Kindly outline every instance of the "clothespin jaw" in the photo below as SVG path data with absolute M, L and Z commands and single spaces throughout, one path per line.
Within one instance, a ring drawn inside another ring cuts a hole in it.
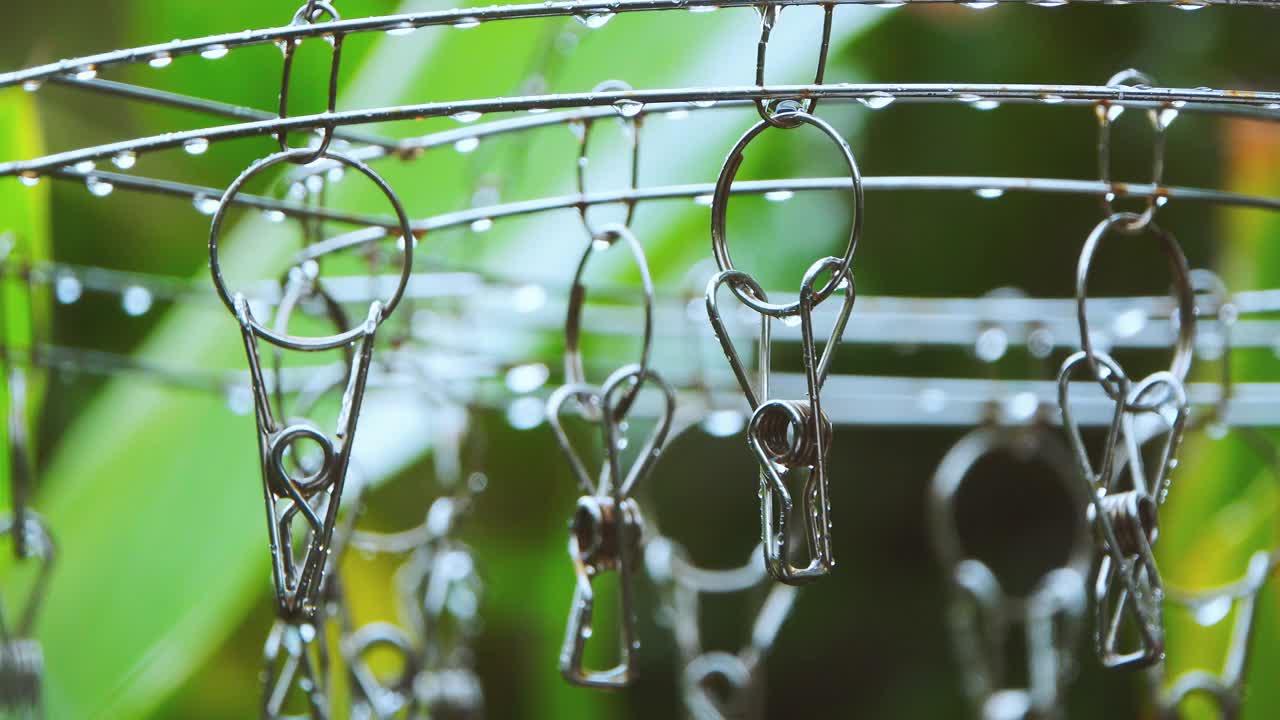
M 570 526 L 569 552 L 575 566 L 576 580 L 574 596 L 560 658 L 561 673 L 569 683 L 581 686 L 604 688 L 627 687 L 633 679 L 639 645 L 631 595 L 631 581 L 638 562 L 643 525 L 638 505 L 630 497 L 617 501 L 612 497 L 585 496 L 580 498 Z M 583 667 L 586 644 L 592 633 L 592 620 L 595 598 L 592 583 L 601 573 L 618 572 L 621 598 L 620 641 L 620 659 L 617 665 L 606 670 L 592 671 Z
M 267 385 L 258 346 L 260 332 L 244 297 L 236 293 L 233 304 L 242 329 L 255 404 L 260 461 L 279 616 L 301 622 L 314 620 L 318 611 L 342 493 L 349 464 L 355 429 L 363 399 L 377 329 L 382 317 L 382 303 L 372 302 L 367 320 L 359 328 L 359 346 L 343 392 L 337 430 L 332 438 L 309 422 L 302 421 L 283 426 L 271 404 L 273 393 Z M 307 441 L 320 449 L 318 461 L 310 468 L 303 468 L 297 457 L 297 443 Z M 295 552 L 293 522 L 300 514 L 309 527 L 304 549 Z
M 791 401 L 770 401 L 757 408 L 748 425 L 748 442 L 761 467 L 761 511 L 763 551 L 766 567 L 772 576 L 780 582 L 795 585 L 804 584 L 829 574 L 835 563 L 830 541 L 829 497 L 824 449 L 830 445 L 832 430 L 830 421 L 824 414 L 816 424 L 809 405 Z M 784 475 L 805 470 L 809 471 L 803 489 L 805 539 L 809 562 L 802 566 L 794 566 L 789 522 L 794 503 L 784 481 Z

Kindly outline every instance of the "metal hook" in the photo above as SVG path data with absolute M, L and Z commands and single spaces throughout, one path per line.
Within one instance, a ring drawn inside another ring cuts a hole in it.
M 1037 712 L 1037 717 L 1057 717 L 1061 687 L 1070 673 L 1070 658 L 1085 607 L 1085 582 L 1092 556 L 1088 526 L 1083 512 L 1078 512 L 1067 563 L 1044 574 L 1026 597 L 1010 597 L 988 565 L 966 555 L 955 521 L 953 504 L 961 487 L 981 458 L 999 451 L 1020 454 L 1029 451 L 1046 461 L 1072 499 L 1072 509 L 1082 510 L 1088 500 L 1074 478 L 1068 453 L 1059 440 L 1040 427 L 1025 428 L 980 427 L 965 436 L 946 453 L 935 472 L 930 495 L 930 518 L 936 549 L 948 572 L 954 596 L 949 617 L 959 663 L 965 672 L 967 690 L 974 704 L 984 709 L 984 717 L 1004 716 L 992 708 L 1015 706 Z M 1004 689 L 1004 656 L 1011 615 L 1019 615 L 1026 628 L 1027 651 L 1032 670 L 1028 690 Z
M 585 201 L 587 190 L 586 173 L 589 163 L 588 147 L 594 122 L 594 118 L 586 118 L 581 123 L 578 160 L 576 164 L 576 174 L 578 193 L 585 200 L 577 205 L 582 224 L 591 240 L 605 238 L 609 230 L 608 226 L 597 229 L 591 223 L 589 217 L 590 206 Z M 644 116 L 638 113 L 630 115 L 620 111 L 619 118 L 626 129 L 630 139 L 629 148 L 630 162 L 629 189 L 633 191 L 639 186 L 640 156 L 640 133 Z M 597 84 L 592 93 L 611 92 L 628 92 L 633 90 L 632 85 L 620 80 L 610 80 Z M 632 225 L 638 202 L 633 195 L 622 201 L 627 211 L 620 226 L 628 228 Z
M 1132 215 L 1132 220 L 1123 227 L 1126 232 L 1137 232 L 1148 226 L 1153 220 L 1158 209 L 1167 202 L 1168 196 L 1161 186 L 1164 170 L 1168 123 L 1163 120 L 1160 112 L 1149 110 L 1148 115 L 1154 130 L 1151 184 L 1156 191 L 1148 198 L 1146 207 L 1141 215 Z M 1097 149 L 1098 157 L 1099 178 L 1111 188 L 1101 199 L 1104 217 L 1117 215 L 1114 205 L 1117 186 L 1112 177 L 1111 156 L 1112 149 L 1111 136 L 1112 123 L 1125 111 L 1124 105 L 1103 101 L 1094 108 L 1099 125 Z M 1112 76 L 1105 84 L 1110 87 L 1125 87 L 1131 84 L 1150 87 L 1156 83 L 1149 75 L 1135 69 L 1126 69 Z M 1178 111 L 1174 108 L 1169 108 L 1175 117 Z
M 818 101 L 817 97 L 809 97 L 802 106 L 797 99 L 774 100 L 768 103 L 762 98 L 755 99 L 756 108 L 762 120 L 772 126 L 780 128 L 797 128 L 803 121 L 795 117 L 796 110 L 810 115 L 816 111 Z M 765 87 L 765 70 L 767 62 L 767 52 L 773 28 L 780 16 L 783 6 L 779 5 L 769 5 L 758 8 L 761 15 L 761 30 L 757 51 L 756 87 Z M 822 6 L 824 17 L 817 65 L 813 85 L 823 85 L 831 38 L 834 6 L 829 4 Z M 795 109 L 782 111 L 784 105 Z
M 593 492 L 580 498 L 570 526 L 569 553 L 575 568 L 576 582 L 573 600 L 560 657 L 561 674 L 570 682 L 580 686 L 614 688 L 627 686 L 634 678 L 639 641 L 636 634 L 631 585 L 643 536 L 643 522 L 639 506 L 628 494 L 652 466 L 666 438 L 675 406 L 675 393 L 657 373 L 632 364 L 616 371 L 594 397 L 601 412 L 601 421 L 607 457 L 598 483 L 590 486 Z M 624 384 L 653 382 L 662 390 L 664 401 L 655 429 L 643 446 L 632 468 L 624 474 L 620 462 L 617 424 L 621 420 L 614 411 L 613 396 Z M 621 656 L 618 664 L 606 670 L 590 671 L 582 667 L 586 644 L 590 636 L 594 601 L 593 581 L 600 573 L 614 571 L 619 575 L 621 610 L 620 628 Z M 572 448 L 562 441 L 575 472 L 584 472 Z
M 580 346 L 582 309 L 585 304 L 586 290 L 583 279 L 589 259 L 598 251 L 611 247 L 620 238 L 629 250 L 640 274 L 644 314 L 642 344 L 638 365 L 642 373 L 648 370 L 652 347 L 655 295 L 652 280 L 643 248 L 633 233 L 623 225 L 611 224 L 602 227 L 598 236 L 587 244 L 576 269 L 569 296 L 564 335 L 565 349 L 565 378 L 568 385 L 579 385 L 586 382 L 583 359 Z M 632 388 L 617 406 L 616 411 L 620 417 L 626 415 L 641 387 L 637 385 Z M 583 405 L 592 420 L 590 405 Z
M 226 285 L 219 259 L 219 240 L 226 215 L 234 200 L 249 180 L 267 169 L 283 162 L 297 160 L 311 151 L 304 149 L 296 149 L 274 154 L 253 163 L 225 190 L 211 222 L 209 244 L 209 265 L 215 291 L 231 313 L 240 318 L 233 299 L 234 295 Z M 373 182 L 390 202 L 398 222 L 403 241 L 401 270 L 395 287 L 389 297 L 378 304 L 380 310 L 374 328 L 392 314 L 405 293 L 412 271 L 414 236 L 411 223 L 399 197 L 385 180 L 362 161 L 333 151 L 325 151 L 321 156 L 338 162 L 363 174 Z M 325 337 L 299 337 L 272 330 L 248 315 L 248 327 L 254 335 L 282 348 L 305 351 L 315 351 L 339 348 L 360 340 L 366 336 L 367 323 Z
M 837 145 L 848 169 L 851 179 L 851 198 L 854 214 L 845 250 L 827 283 L 813 294 L 813 305 L 820 304 L 840 287 L 845 278 L 852 275 L 851 264 L 862 230 L 864 217 L 864 192 L 860 171 L 848 143 L 836 129 L 818 117 L 799 111 L 777 116 L 791 118 L 797 125 L 808 124 L 820 130 Z M 745 150 L 752 140 L 772 124 L 767 121 L 761 121 L 748 130 L 731 150 L 720 172 L 713 193 L 711 209 L 711 229 L 712 251 L 721 272 L 735 270 L 726 237 L 726 219 L 729 198 L 734 180 L 745 157 Z M 736 282 L 729 285 L 741 302 L 759 313 L 775 317 L 794 315 L 800 311 L 801 300 L 786 304 L 771 304 L 760 294 L 743 293 L 741 283 Z
M 288 117 L 288 104 L 293 64 L 296 50 L 302 41 L 291 39 L 280 41 L 284 57 L 278 107 L 278 116 L 283 119 Z M 330 42 L 332 50 L 328 87 L 327 113 L 336 112 L 343 34 L 335 33 L 323 36 Z M 294 15 L 290 25 L 313 24 L 322 12 L 328 15 L 333 23 L 341 19 L 332 3 L 321 0 L 308 0 Z M 304 154 L 289 159 L 293 164 L 305 165 L 325 157 L 334 137 L 336 126 L 326 125 L 323 129 L 321 142 L 315 149 L 303 148 Z M 276 138 L 281 152 L 286 153 L 294 149 L 288 144 L 288 130 L 276 132 Z
M 1096 359 L 1101 354 L 1096 352 L 1090 332 L 1086 309 L 1088 276 L 1096 251 L 1112 229 L 1124 230 L 1136 216 L 1130 213 L 1118 213 L 1105 219 L 1095 226 L 1086 239 L 1079 257 L 1075 278 L 1075 295 L 1081 346 L 1084 359 L 1110 398 L 1140 403 L 1127 409 L 1134 410 L 1152 410 L 1169 400 L 1166 396 L 1144 398 L 1145 392 L 1136 398 L 1125 398 L 1114 385 L 1105 379 Z M 1178 335 L 1169 372 L 1180 382 L 1184 381 L 1192 364 L 1194 354 L 1196 311 L 1195 292 L 1186 258 L 1176 238 L 1151 221 L 1142 226 L 1159 240 L 1174 279 L 1178 309 Z
M 30 447 L 29 419 L 26 386 L 26 371 L 18 364 L 8 366 L 8 434 L 10 499 L 14 525 L 23 529 L 28 525 L 29 500 L 34 472 Z M 24 559 L 29 555 L 26 532 L 13 533 L 15 558 Z

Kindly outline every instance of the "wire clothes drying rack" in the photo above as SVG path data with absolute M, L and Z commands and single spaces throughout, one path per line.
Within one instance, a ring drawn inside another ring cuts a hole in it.
M 249 368 L 196 367 L 37 340 L 4 347 L 12 389 L 34 368 L 95 375 L 134 374 L 177 386 L 226 394 L 233 409 L 256 416 L 280 619 L 267 645 L 263 716 L 331 716 L 330 654 L 346 668 L 351 717 L 398 717 L 423 712 L 482 713 L 482 684 L 467 665 L 474 619 L 441 600 L 456 587 L 481 591 L 467 547 L 453 533 L 484 481 L 462 482 L 433 505 L 424 526 L 402 535 L 379 535 L 358 527 L 359 489 L 343 491 L 364 392 L 434 383 L 448 402 L 465 407 L 543 407 L 583 488 L 569 544 L 578 580 L 560 667 L 571 683 L 610 687 L 626 685 L 634 673 L 634 610 L 626 578 L 642 564 L 661 591 L 683 661 L 682 692 L 689 713 L 703 719 L 751 711 L 759 668 L 802 585 L 831 571 L 825 456 L 832 425 L 981 427 L 943 460 L 931 495 L 941 554 L 947 558 L 955 640 L 974 704 L 985 717 L 1059 716 L 1086 599 L 1085 576 L 1096 559 L 1097 651 L 1105 665 L 1158 665 L 1164 654 L 1159 606 L 1167 598 L 1150 547 L 1186 424 L 1244 433 L 1280 424 L 1280 382 L 1231 382 L 1230 351 L 1277 348 L 1280 289 L 1230 292 L 1208 272 L 1189 272 L 1176 241 L 1155 226 L 1166 204 L 1280 210 L 1280 198 L 1164 182 L 1165 131 L 1182 114 L 1280 122 L 1280 91 L 1162 87 L 1133 70 L 1099 84 L 829 83 L 824 76 L 833 15 L 844 5 L 960 4 L 979 9 L 1007 2 L 772 0 L 684 0 L 554 1 L 355 18 L 341 18 L 339 3 L 308 0 L 288 24 L 101 53 L 0 74 L 0 89 L 60 87 L 120 102 L 193 111 L 219 124 L 0 162 L 0 180 L 33 187 L 47 180 L 80 183 L 95 196 L 130 193 L 176 198 L 213 217 L 210 254 L 217 296 L 207 283 L 22 257 L 22 238 L 9 235 L 0 273 L 64 305 L 90 295 L 115 298 L 127 313 L 146 312 L 154 302 L 224 303 L 242 328 Z M 561 17 L 594 29 L 626 13 L 745 11 L 748 4 L 761 20 L 755 85 L 641 89 L 609 81 L 588 92 L 535 93 L 347 109 L 336 107 L 342 44 L 351 37 Z M 888 193 L 965 192 L 989 199 L 1020 193 L 1094 197 L 1106 209 L 1087 249 L 1113 232 L 1161 238 L 1176 282 L 1173 296 L 1087 298 L 1090 251 L 1081 255 L 1075 298 L 1048 299 L 998 292 L 982 297 L 854 296 L 852 258 L 866 207 Z M 823 107 L 856 104 L 871 111 L 913 104 L 1084 108 L 1098 120 L 1098 178 L 861 175 L 847 142 L 820 118 Z M 734 572 L 699 569 L 672 538 L 639 530 L 641 508 L 628 492 L 647 472 L 669 433 L 716 412 L 736 414 L 761 465 L 762 551 Z M 949 501 L 980 457 L 1000 451 L 1049 457 L 1071 488 L 1092 490 L 1079 498 L 1081 538 L 1076 554 L 1026 597 L 1011 597 L 984 564 L 967 557 L 945 533 Z M 443 148 L 469 152 L 484 138 L 521 138 L 560 125 L 579 137 L 577 192 L 509 201 L 479 194 L 471 207 L 412 218 L 378 168 L 426 162 Z M 729 196 L 755 195 L 779 201 L 817 190 L 854 198 L 854 223 L 845 257 L 820 260 L 807 274 L 795 303 L 769 305 L 796 290 L 766 291 L 729 262 L 722 223 Z M 591 240 L 573 285 L 478 267 L 415 266 L 414 246 L 443 230 L 466 227 L 478 233 L 510 219 L 576 210 Z M 102 78 L 131 65 L 199 62 L 272 43 L 285 53 L 279 108 L 269 111 Z M 754 109 L 761 119 L 732 152 L 718 183 L 639 184 L 643 123 Z M 1019 346 L 1038 361 L 1076 348 L 1057 381 L 827 373 L 835 346 L 968 348 L 990 363 Z M 681 288 L 653 288 L 630 222 L 637 209 L 691 201 L 711 208 L 718 274 L 708 265 Z M 1195 607 L 1224 600 L 1242 605 L 1226 671 L 1154 683 L 1157 708 L 1173 714 L 1185 694 L 1210 694 L 1227 714 L 1239 711 L 1256 598 L 1277 561 L 1262 551 L 1240 582 L 1201 594 L 1168 592 L 1169 601 Z M 307 238 L 284 279 L 236 289 L 225 286 L 218 257 L 221 222 L 232 207 L 260 212 L 273 223 L 298 223 Z M 822 129 L 849 155 L 849 176 L 736 181 L 737 162 L 755 135 L 803 125 Z M 333 561 L 348 545 L 407 557 L 396 587 L 419 609 L 408 626 L 354 626 Z M 227 141 L 275 137 L 282 151 L 254 165 L 227 190 L 142 173 L 148 155 L 176 149 L 198 156 Z M 825 14 L 814 83 L 777 85 L 765 82 L 770 32 L 792 6 L 815 6 Z M 697 613 L 698 596 L 769 587 L 747 647 L 736 655 L 702 648 Z M 14 507 L 7 525 L 19 557 L 51 562 L 54 534 L 25 505 L 32 473 L 21 458 L 30 434 L 20 411 L 9 408 Z M 26 610 L 21 623 L 5 623 L 0 706 L 38 713 L 42 664 Z M 583 668 L 583 649 L 590 636 L 594 578 L 611 570 L 622 574 L 621 665 L 599 672 Z M 317 39 L 331 47 L 328 109 L 317 114 L 289 114 L 290 74 L 298 46 Z M 1129 183 L 1111 177 L 1111 126 L 1124 114 L 1148 116 L 1154 131 L 1151 177 Z M 595 190 L 585 176 L 594 124 L 616 120 L 628 130 L 629 185 Z M 594 359 L 584 373 L 578 337 L 623 337 L 638 304 L 646 311 L 641 363 L 621 366 L 599 387 L 585 382 L 619 366 Z M 643 287 L 594 287 L 588 313 L 581 275 L 592 253 L 626 242 L 633 246 Z M 324 191 L 359 173 L 376 181 L 396 212 L 379 216 L 327 206 Z M 1003 641 L 989 634 L 1016 617 L 1027 626 L 1030 679 L 1025 691 L 1002 687 Z M 571 409 L 600 428 L 605 440 L 602 476 L 592 479 L 558 423 Z M 1108 352 L 1173 348 L 1171 371 L 1131 379 Z M 626 467 L 616 441 L 634 410 L 659 426 L 634 464 Z M 1279 6 L 1274 0 L 1071 0 L 1071 5 Z M 406 139 L 379 134 L 387 123 L 447 117 L 462 125 Z M 342 396 L 336 433 L 283 418 L 310 416 L 323 395 Z M 373 646 L 389 646 L 405 657 L 403 674 L 382 678 L 364 659 Z M 341 325 L 338 335 L 309 339 L 288 334 L 294 313 Z M 281 367 L 281 352 L 345 349 L 336 363 Z M 536 348 L 547 338 L 563 338 L 567 355 L 563 388 L 546 392 L 558 356 Z M 799 346 L 803 371 L 769 373 L 769 349 Z M 1222 363 L 1224 378 L 1185 383 L 1192 355 Z M 275 166 L 283 193 L 240 192 L 251 176 Z M 1082 426 L 1109 430 L 1096 469 L 1079 436 Z M 370 257 L 368 273 L 324 274 L 332 258 Z M 626 222 L 604 227 L 591 219 L 599 207 L 625 208 Z M 699 350 L 714 335 L 724 345 L 733 373 Z M 316 626 L 332 620 L 343 626 L 333 654 Z M 792 513 L 787 481 L 800 469 L 802 513 Z M 819 358 L 813 326 L 838 328 Z M 467 333 L 524 341 L 460 343 Z M 1140 449 L 1168 437 L 1154 463 Z M 743 363 L 734 340 L 763 354 Z M 1116 213 L 1121 203 L 1146 205 L 1143 213 Z M 743 304 L 728 311 L 723 285 Z M 1061 447 L 1062 424 L 1076 456 Z M 422 312 L 441 301 L 454 312 Z

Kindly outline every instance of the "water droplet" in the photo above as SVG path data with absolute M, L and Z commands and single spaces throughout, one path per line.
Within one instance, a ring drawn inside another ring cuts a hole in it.
M 304 181 L 304 185 L 307 191 L 314 194 L 321 192 L 324 188 L 324 178 L 318 175 L 308 175 Z
M 626 449 L 629 445 L 629 440 L 625 437 L 619 437 L 616 442 L 616 448 L 621 451 Z
M 1043 359 L 1049 356 L 1053 350 L 1055 344 L 1055 340 L 1051 331 L 1046 328 L 1041 327 L 1029 332 L 1026 342 L 1028 350 L 1034 357 Z
M 78 278 L 69 274 L 61 274 L 56 279 L 54 288 L 57 301 L 62 304 L 71 304 L 75 302 L 82 296 L 83 288 L 82 284 Z
M 612 243 L 610 240 L 604 237 L 598 237 L 592 240 L 592 247 L 594 251 L 599 252 L 605 251 L 611 247 Z
M 1004 418 L 1010 422 L 1020 424 L 1030 422 L 1035 416 L 1040 406 L 1039 400 L 1033 392 L 1027 391 L 1013 394 L 1002 402 Z
M 794 191 L 788 190 L 776 190 L 764 193 L 764 197 L 767 201 L 774 202 L 784 202 L 793 198 L 795 194 Z
M 543 386 L 549 378 L 550 372 L 547 366 L 541 363 L 533 363 L 522 365 L 518 365 L 509 369 L 505 377 L 505 382 L 508 389 L 517 394 L 526 394 L 534 391 Z
M 208 150 L 209 144 L 208 140 L 203 138 L 194 138 L 186 141 L 183 146 L 184 150 L 189 154 L 195 156 L 202 155 Z
M 77 163 L 73 166 L 74 170 L 80 173 L 88 173 L 93 171 L 96 167 L 95 163 L 90 160 L 85 160 Z
M 230 52 L 226 45 L 217 44 L 207 47 L 199 53 L 201 57 L 208 60 L 217 60 L 223 58 Z
M 124 289 L 121 300 L 122 306 L 126 314 L 136 317 L 145 314 L 152 307 L 153 297 L 150 291 L 141 286 L 133 285 Z
M 126 170 L 133 168 L 136 164 L 137 160 L 137 153 L 130 151 L 124 151 L 115 155 L 112 159 L 112 163 L 119 169 Z
M 1220 421 L 1214 421 L 1206 424 L 1206 435 L 1214 440 L 1220 440 L 1226 437 L 1229 431 L 1229 427 L 1224 423 Z
M 545 415 L 544 403 L 536 397 L 530 396 L 525 396 L 513 400 L 508 406 L 506 412 L 506 420 L 515 430 L 529 430 L 535 428 L 543 422 Z
M 97 69 L 93 66 L 86 66 L 77 70 L 73 76 L 78 80 L 91 80 L 97 77 Z
M 1060 7 L 1067 4 L 1067 0 L 1033 0 L 1032 5 L 1044 8 L 1049 8 Z
M 406 22 L 389 28 L 386 32 L 387 36 L 399 37 L 409 35 L 416 31 L 416 27 L 410 23 Z
M 990 8 L 996 6 L 998 2 L 991 0 L 983 0 L 979 1 L 975 1 L 962 3 L 965 7 L 976 10 L 981 10 Z
M 694 13 L 707 13 L 714 12 L 720 8 L 716 5 L 693 5 L 688 8 L 689 12 Z
M 1176 9 L 1184 11 L 1192 11 L 1199 10 L 1207 6 L 1208 3 L 1196 1 L 1185 1 L 1176 3 L 1172 6 Z
M 699 108 L 705 109 L 714 107 L 718 101 L 713 99 L 706 99 L 704 100 L 696 100 L 691 102 L 692 105 Z
M 604 27 L 615 15 L 609 12 L 599 12 L 582 15 L 574 15 L 576 19 L 585 26 L 590 29 L 598 29 Z
M 1005 190 L 1001 188 L 989 188 L 979 188 L 974 190 L 974 194 L 979 198 L 991 200 L 992 199 L 997 199 L 1003 196 L 1005 192 Z
M 704 432 L 714 437 L 727 437 L 735 435 L 742 431 L 746 424 L 746 419 L 742 412 L 734 410 L 718 410 L 709 413 L 702 421 L 701 427 Z
M 471 153 L 479 147 L 480 141 L 479 137 L 468 137 L 460 139 L 454 143 L 454 147 L 457 152 L 464 154 Z
M 1197 603 L 1193 610 L 1193 615 L 1196 622 L 1202 626 L 1207 627 L 1213 626 L 1225 619 L 1231 610 L 1233 603 L 1230 595 L 1219 595 L 1208 600 Z
M 592 628 L 588 625 L 584 625 L 581 629 L 580 634 L 583 639 L 587 639 L 591 638 L 593 633 Z
M 1165 107 L 1158 112 L 1152 114 L 1155 121 L 1155 126 L 1157 130 L 1166 130 L 1179 115 L 1179 110 L 1173 107 Z
M 91 194 L 97 197 L 107 197 L 114 191 L 114 185 L 108 182 L 102 180 L 96 177 L 91 176 L 86 179 L 86 187 Z
M 463 124 L 474 122 L 482 117 L 482 113 L 474 111 L 461 111 L 450 116 L 456 121 Z
M 34 93 L 41 89 L 43 82 L 37 79 L 28 79 L 21 84 L 24 91 Z
M 547 298 L 547 293 L 542 286 L 534 284 L 526 284 L 516 289 L 512 295 L 514 309 L 519 313 L 530 313 L 536 311 L 545 305 Z
M 1006 354 L 1009 344 L 1009 337 L 1002 327 L 988 327 L 981 331 L 975 342 L 974 348 L 976 356 L 981 360 L 988 363 L 997 361 Z
M 1106 120 L 1113 123 L 1116 120 L 1124 113 L 1125 109 L 1124 105 L 1114 105 L 1114 104 L 1106 107 L 1104 115 Z
M 710 194 L 701 194 L 695 196 L 693 199 L 694 203 L 701 206 L 710 207 L 714 201 L 714 196 Z
M 892 9 L 901 7 L 905 5 L 906 3 L 902 1 L 895 1 L 893 2 L 885 2 L 877 3 L 873 4 L 873 8 L 874 7 L 885 9 Z
M 530 114 L 542 114 L 548 112 L 549 110 L 548 108 L 536 107 L 531 107 L 526 111 Z
M 1063 103 L 1065 99 L 1061 95 L 1052 94 L 1044 94 L 1039 97 L 1040 102 L 1051 105 Z
M 153 68 L 159 69 L 167 67 L 172 64 L 173 59 L 172 56 L 166 53 L 162 53 L 154 56 L 148 61 L 149 66 Z
M 871 93 L 867 96 L 858 98 L 858 102 L 871 109 L 876 110 L 885 108 L 895 101 L 896 97 L 884 91 L 876 91 Z
M 1140 308 L 1132 308 L 1115 316 L 1112 323 L 1112 334 L 1118 338 L 1126 338 L 1135 336 L 1147 326 L 1148 318 L 1146 311 Z
M 27 171 L 19 174 L 19 180 L 25 187 L 34 187 L 38 185 L 40 181 L 40 176 L 36 173 L 31 171 Z
M 615 109 L 622 117 L 629 118 L 633 118 L 637 116 L 642 112 L 644 105 L 640 102 L 628 99 L 621 99 L 612 103 Z
M 798 314 L 793 314 L 782 317 L 782 324 L 788 327 L 798 327 L 801 323 L 801 319 Z
M 493 226 L 493 220 L 489 218 L 483 218 L 474 221 L 470 224 L 470 228 L 473 232 L 482 233 L 489 231 Z
M 991 99 L 978 99 L 970 103 L 971 107 L 977 110 L 984 111 L 994 110 L 1000 106 L 999 101 Z
M 213 215 L 218 209 L 220 205 L 220 200 L 204 195 L 197 194 L 193 199 L 193 205 L 198 212 L 205 215 Z
M 471 17 L 461 19 L 453 25 L 454 28 L 464 30 L 477 27 L 482 23 L 478 18 Z
M 248 415 L 253 408 L 253 396 L 252 392 L 248 387 L 242 386 L 234 386 L 226 388 L 226 403 L 229 410 L 234 414 L 240 416 Z
M 270 209 L 263 212 L 264 216 L 268 222 L 275 223 L 282 223 L 286 219 L 286 215 L 283 211 L 276 209 Z
M 940 413 L 947 405 L 947 393 L 940 388 L 932 387 L 928 387 L 921 390 L 920 395 L 915 398 L 915 403 L 922 410 L 929 414 Z

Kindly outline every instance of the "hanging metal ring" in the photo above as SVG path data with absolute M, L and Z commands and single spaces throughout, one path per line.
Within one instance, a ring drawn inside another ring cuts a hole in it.
M 652 281 L 643 247 L 633 233 L 623 225 L 611 224 L 601 228 L 601 235 L 587 244 L 576 270 L 570 292 L 564 333 L 565 349 L 565 382 L 571 385 L 586 384 L 584 364 L 580 345 L 582 309 L 585 303 L 586 290 L 583 278 L 587 264 L 597 250 L 608 249 L 621 238 L 629 250 L 640 273 L 644 313 L 642 345 L 638 363 L 640 376 L 647 376 L 652 346 L 655 295 Z M 640 389 L 638 383 L 616 404 L 617 418 L 625 417 Z
M 1075 292 L 1081 347 L 1091 371 L 1112 400 L 1129 403 L 1126 408 L 1137 411 L 1147 411 L 1155 409 L 1167 399 L 1167 392 L 1144 401 L 1139 395 L 1127 399 L 1102 372 L 1090 334 L 1086 310 L 1088 274 L 1095 254 L 1103 239 L 1114 229 L 1124 230 L 1140 219 L 1135 213 L 1118 213 L 1098 223 L 1088 236 L 1081 251 L 1077 267 Z M 1186 258 L 1176 238 L 1153 223 L 1149 223 L 1143 228 L 1158 238 L 1173 275 L 1178 309 L 1178 335 L 1169 372 L 1180 381 L 1185 380 L 1193 360 L 1196 314 L 1195 292 Z
M 848 143 L 835 128 L 820 118 L 801 111 L 786 113 L 799 124 L 810 124 L 834 141 L 846 163 L 851 179 L 851 196 L 854 214 L 845 251 L 839 259 L 841 264 L 824 286 L 815 291 L 812 302 L 815 306 L 834 293 L 849 273 L 851 264 L 863 227 L 864 195 L 862 179 L 856 160 Z M 744 158 L 745 149 L 756 136 L 772 125 L 763 119 L 747 131 L 729 153 L 715 186 L 711 209 L 712 252 L 721 271 L 734 269 L 726 237 L 726 216 L 732 185 Z M 785 304 L 769 303 L 743 290 L 739 283 L 731 283 L 730 288 L 741 302 L 759 313 L 775 317 L 794 315 L 801 307 L 801 299 Z
M 229 310 L 235 315 L 235 305 L 222 273 L 220 264 L 218 243 L 228 208 L 249 180 L 270 167 L 310 155 L 312 151 L 308 149 L 294 149 L 271 155 L 255 162 L 240 175 L 223 194 L 211 223 L 209 246 L 209 264 L 215 291 Z M 331 150 L 321 154 L 323 158 L 334 160 L 358 171 L 371 180 L 383 193 L 390 202 L 397 218 L 404 247 L 401 272 L 396 286 L 384 304 L 377 325 L 389 317 L 402 298 L 412 273 L 414 237 L 411 223 L 399 197 L 385 180 L 362 161 Z M 367 336 L 368 323 L 364 323 L 334 335 L 318 337 L 302 337 L 274 331 L 260 323 L 249 314 L 246 322 L 256 336 L 283 348 L 306 351 L 326 350 L 341 347 Z
M 758 98 L 754 101 L 761 119 L 773 127 L 788 129 L 797 127 L 803 122 L 794 117 L 793 111 L 781 111 L 785 103 L 795 106 L 807 114 L 814 114 L 818 104 L 818 97 L 808 97 L 801 106 L 796 100 L 778 99 L 767 101 L 763 98 Z M 761 31 L 757 52 L 756 83 L 757 87 L 765 87 L 765 70 L 767 63 L 767 51 L 772 31 L 783 8 L 779 5 L 769 5 L 759 8 L 761 15 Z M 813 85 L 823 85 L 831 37 L 833 21 L 833 5 L 823 5 L 824 19 L 818 61 Z

